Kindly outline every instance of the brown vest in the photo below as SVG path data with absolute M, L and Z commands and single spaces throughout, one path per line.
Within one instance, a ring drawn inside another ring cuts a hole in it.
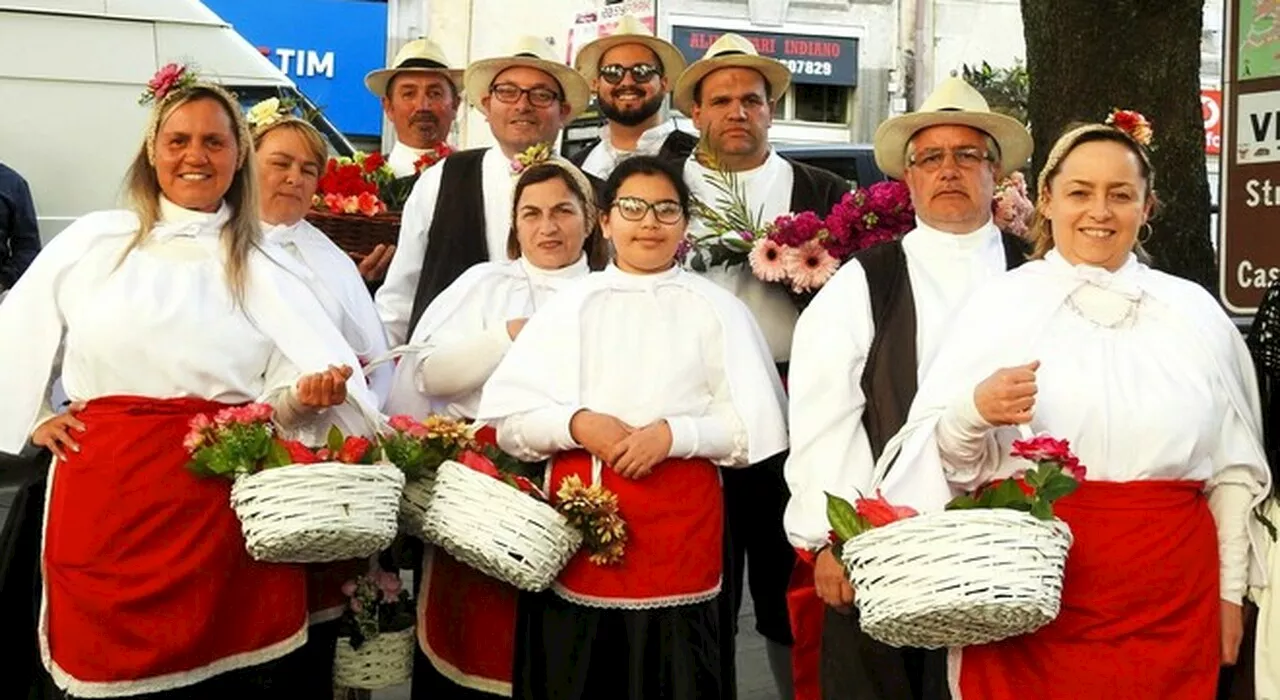
M 918 357 L 916 344 L 917 326 L 913 295 L 901 238 L 861 251 L 855 255 L 865 271 L 874 328 L 874 336 L 860 380 L 866 403 L 862 421 L 867 431 L 873 458 L 878 459 L 886 444 L 904 424 L 917 388 Z M 1025 243 L 1017 237 L 1001 233 L 1008 270 L 1025 263 L 1028 250 Z

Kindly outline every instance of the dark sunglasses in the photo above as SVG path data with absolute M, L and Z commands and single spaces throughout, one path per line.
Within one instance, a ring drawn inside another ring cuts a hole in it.
M 627 73 L 630 73 L 635 83 L 643 84 L 662 74 L 661 68 L 648 63 L 640 63 L 630 66 L 623 66 L 619 64 L 612 64 L 601 66 L 598 71 L 599 76 L 609 84 L 614 85 L 620 84 Z

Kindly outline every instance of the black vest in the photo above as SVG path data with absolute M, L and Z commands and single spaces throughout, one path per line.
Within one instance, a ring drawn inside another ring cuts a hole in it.
M 669 134 L 664 141 L 656 156 L 671 163 L 682 164 L 690 155 L 696 147 L 698 142 L 698 137 L 678 129 Z M 588 156 L 601 141 L 597 138 L 569 158 L 570 162 L 581 168 Z
M 462 151 L 449 156 L 442 163 L 441 183 L 431 224 L 427 233 L 428 240 L 408 324 L 411 333 L 429 303 L 471 266 L 488 261 L 482 164 L 487 147 Z
M 917 389 L 918 360 L 916 343 L 917 327 L 913 294 L 901 238 L 858 252 L 855 256 L 865 271 L 874 328 L 874 336 L 860 380 L 866 403 L 862 421 L 868 435 L 873 458 L 878 459 L 888 441 L 895 435 L 905 422 Z M 1013 269 L 1026 261 L 1028 250 L 1025 243 L 1017 237 L 1002 233 L 1007 269 Z

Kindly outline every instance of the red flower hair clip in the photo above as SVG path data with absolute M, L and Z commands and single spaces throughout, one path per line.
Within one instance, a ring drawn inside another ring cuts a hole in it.
M 1126 133 L 1143 146 L 1150 146 L 1153 136 L 1153 128 L 1151 122 L 1140 112 L 1132 110 L 1113 109 L 1105 121 L 1105 124 L 1112 126 Z
M 192 86 L 198 81 L 198 77 L 193 69 L 183 64 L 177 63 L 170 63 L 160 68 L 148 82 L 146 89 L 137 101 L 141 106 L 153 102 L 160 102 L 173 91 L 186 89 Z

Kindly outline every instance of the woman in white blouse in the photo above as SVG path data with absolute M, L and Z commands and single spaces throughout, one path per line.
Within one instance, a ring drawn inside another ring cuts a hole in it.
M 261 242 L 251 139 L 235 99 L 216 85 L 184 80 L 158 93 L 147 133 L 126 178 L 133 209 L 85 215 L 53 239 L 0 307 L 0 337 L 25 339 L 0 345 L 1 451 L 17 452 L 28 439 L 52 449 L 58 458 L 51 470 L 43 556 L 44 592 L 40 626 L 41 653 L 55 683 L 73 697 L 273 697 L 289 684 L 285 656 L 306 640 L 305 578 L 301 567 L 259 563 L 248 557 L 225 479 L 199 479 L 187 470 L 183 438 L 193 417 L 246 401 L 266 400 L 284 426 L 306 424 L 322 409 L 345 416 L 340 406 L 348 394 L 368 408 L 375 402 L 353 369 L 357 360 L 303 282 L 286 252 Z M 48 418 L 47 390 L 59 369 L 74 411 Z
M 420 416 L 435 413 L 470 421 L 476 417 L 483 386 L 532 315 L 546 305 L 553 296 L 605 263 L 605 247 L 597 227 L 593 188 L 582 173 L 565 159 L 553 158 L 526 168 L 516 180 L 507 246 L 509 261 L 481 263 L 471 268 L 430 303 L 410 337 L 410 352 L 399 365 L 388 411 Z M 412 691 L 414 698 L 511 697 L 517 590 L 464 565 L 439 548 L 426 552 L 420 601 L 419 644 L 425 656 L 416 660 Z M 480 439 L 493 442 L 492 429 L 480 431 Z
M 629 535 L 622 563 L 599 566 L 579 551 L 547 594 L 530 600 L 517 641 L 516 698 L 723 698 L 718 600 L 722 574 L 723 501 L 718 467 L 745 467 L 786 449 L 782 388 L 763 337 L 746 307 L 722 288 L 673 264 L 687 225 L 688 188 L 671 166 L 653 157 L 637 156 L 620 163 L 603 187 L 601 227 L 615 249 L 615 264 L 556 296 L 532 318 L 485 386 L 478 417 L 496 423 L 499 446 L 523 460 L 551 459 L 547 484 L 552 495 L 570 473 L 587 483 L 600 482 L 616 494 Z
M 1074 531 L 1057 620 L 1031 635 L 952 651 L 952 694 L 958 699 L 1107 697 L 1149 699 L 1214 697 L 1220 664 L 1234 663 L 1242 631 L 1240 608 L 1259 535 L 1249 514 L 1268 489 L 1269 475 L 1260 439 L 1257 391 L 1251 360 L 1235 327 L 1199 285 L 1148 268 L 1137 239 L 1156 205 L 1153 172 L 1144 146 L 1111 125 L 1091 124 L 1071 129 L 1057 141 L 1040 175 L 1035 260 L 981 288 L 959 315 L 919 391 L 907 424 L 886 451 L 882 466 L 902 447 L 883 485 L 891 501 L 938 509 L 953 492 L 1018 473 L 1028 463 L 1008 456 L 1020 424 L 1068 440 L 1089 473 L 1078 491 L 1055 504 L 1055 511 Z

